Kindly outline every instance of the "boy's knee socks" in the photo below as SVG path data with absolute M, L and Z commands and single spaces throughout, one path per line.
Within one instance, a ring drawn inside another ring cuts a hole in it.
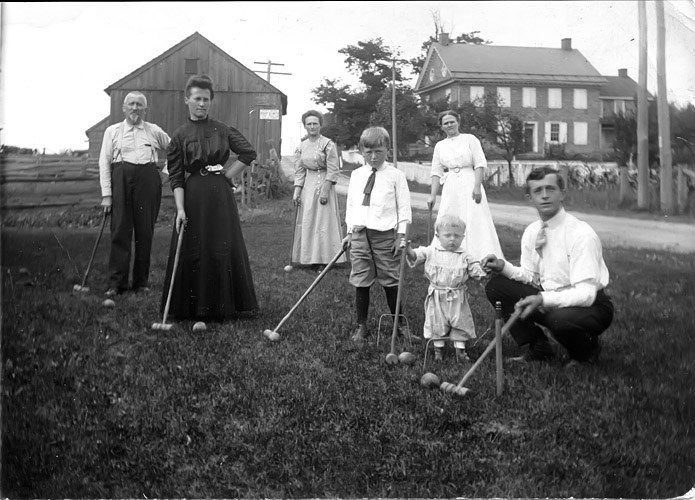
M 368 317 L 370 294 L 370 287 L 356 287 L 356 302 L 357 324 L 366 324 Z
M 388 306 L 390 311 L 392 315 L 395 315 L 398 298 L 398 286 L 393 286 L 391 287 L 384 287 L 385 292 Z M 399 312 L 399 316 L 404 316 L 403 306 L 401 303 L 401 309 Z

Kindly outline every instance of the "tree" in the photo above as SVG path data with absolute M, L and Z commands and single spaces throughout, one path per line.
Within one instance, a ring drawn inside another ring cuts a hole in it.
M 616 159 L 619 166 L 627 166 L 632 156 L 636 156 L 637 150 L 637 120 L 633 114 L 627 115 L 619 113 L 614 117 L 615 136 L 613 148 L 616 153 Z
M 477 99 L 473 104 L 477 112 L 477 127 L 484 135 L 487 140 L 503 153 L 502 155 L 508 164 L 508 178 L 510 187 L 514 185 L 512 162 L 517 153 L 523 151 L 524 145 L 524 121 L 503 105 L 502 99 L 495 91 L 488 91 L 481 99 Z
M 432 11 L 431 13 L 434 26 L 434 35 L 431 35 L 422 45 L 421 55 L 410 60 L 411 65 L 415 74 L 419 75 L 423 69 L 430 46 L 433 42 L 437 42 L 441 33 L 447 32 L 441 19 L 441 14 L 437 11 Z M 465 44 L 488 44 L 493 43 L 478 36 L 479 31 L 473 31 L 468 33 L 462 33 L 456 37 L 450 39 L 450 43 Z
M 348 70 L 357 76 L 360 82 L 360 88 L 354 89 L 338 80 L 325 79 L 319 87 L 312 89 L 313 101 L 326 106 L 335 117 L 334 123 L 325 127 L 322 132 L 344 147 L 357 146 L 362 131 L 372 124 L 372 118 L 377 108 L 377 104 L 387 89 L 392 79 L 392 71 L 391 60 L 398 57 L 399 51 L 384 44 L 382 38 L 376 38 L 340 49 L 340 53 L 346 56 L 345 62 Z M 401 82 L 403 78 L 401 69 L 396 69 L 396 81 Z
M 402 157 L 407 155 L 407 144 L 415 142 L 423 136 L 425 130 L 423 109 L 420 105 L 417 97 L 410 86 L 404 85 L 396 85 L 396 131 L 398 139 L 398 156 Z M 377 103 L 375 112 L 371 115 L 371 124 L 382 126 L 388 130 L 392 130 L 392 91 L 387 88 L 383 92 L 381 97 Z

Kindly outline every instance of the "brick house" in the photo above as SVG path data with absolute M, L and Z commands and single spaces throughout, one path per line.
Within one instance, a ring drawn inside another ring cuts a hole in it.
M 601 130 L 599 147 L 600 151 L 604 153 L 612 151 L 613 143 L 615 139 L 615 119 L 616 115 L 621 114 L 624 116 L 636 116 L 637 112 L 637 93 L 639 84 L 629 77 L 626 69 L 618 69 L 618 76 L 605 76 L 607 82 L 600 88 L 600 105 L 599 118 Z M 647 96 L 648 101 L 654 101 L 654 98 L 648 91 Z
M 571 38 L 562 39 L 560 48 L 540 48 L 463 44 L 450 44 L 448 34 L 441 33 L 438 42 L 432 43 L 414 90 L 425 102 L 447 98 L 454 106 L 470 102 L 490 91 L 496 91 L 506 107 L 524 121 L 525 153 L 519 157 L 536 158 L 544 157 L 551 148 L 562 150 L 568 155 L 592 155 L 600 152 L 602 141 L 601 120 L 601 89 L 610 82 L 597 71 L 579 51 L 571 47 Z

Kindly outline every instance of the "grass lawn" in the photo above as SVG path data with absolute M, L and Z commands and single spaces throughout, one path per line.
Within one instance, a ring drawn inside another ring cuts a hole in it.
M 4 229 L 2 236 L 2 495 L 11 498 L 100 498 L 243 497 L 247 498 L 384 497 L 551 497 L 660 498 L 680 496 L 695 486 L 695 344 L 692 339 L 695 304 L 695 256 L 609 248 L 605 253 L 617 315 L 606 335 L 599 365 L 566 372 L 563 351 L 551 364 L 505 365 L 506 393 L 496 398 L 494 355 L 485 362 L 466 385 L 477 392 L 462 399 L 420 387 L 424 345 L 412 347 L 419 361 L 414 366 L 386 366 L 391 329 L 386 320 L 380 345 L 375 345 L 380 314 L 388 312 L 382 289 L 372 290 L 371 340 L 362 349 L 351 342 L 354 295 L 345 265 L 332 270 L 281 329 L 281 342 L 268 343 L 261 331 L 274 328 L 318 275 L 302 268 L 284 274 L 292 232 L 291 202 L 281 199 L 244 213 L 244 232 L 262 312 L 258 316 L 210 325 L 207 332 L 191 332 L 191 322 L 178 323 L 170 332 L 151 331 L 152 322 L 160 322 L 159 304 L 170 233 L 166 219 L 158 229 L 153 253 L 151 295 L 123 295 L 113 310 L 100 306 L 106 284 L 107 234 L 103 240 L 88 283 L 93 293 L 76 296 L 71 287 L 80 282 L 96 237 L 95 230 L 64 228 L 94 224 L 97 215 L 87 213 L 49 229 Z M 406 271 L 404 309 L 413 330 L 421 332 L 427 283 L 420 269 Z M 473 282 L 469 289 L 480 340 L 469 345 L 471 356 L 479 355 L 492 337 L 494 311 L 484 298 L 481 284 Z M 449 353 L 443 364 L 429 361 L 425 371 L 434 371 L 443 380 L 458 383 L 464 372 Z M 520 232 L 501 227 L 499 234 L 507 258 L 518 259 Z M 413 243 L 425 239 L 426 213 L 415 213 Z M 506 338 L 505 355 L 519 354 L 519 349 Z

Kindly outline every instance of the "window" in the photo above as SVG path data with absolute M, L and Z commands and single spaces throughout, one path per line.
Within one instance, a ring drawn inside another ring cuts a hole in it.
M 536 88 L 522 88 L 522 106 L 528 108 L 528 107 L 532 108 L 536 108 Z
M 445 91 L 445 98 L 447 102 L 451 102 L 451 96 L 452 92 L 451 88 L 447 88 Z
M 477 105 L 482 105 L 482 100 L 484 96 L 484 87 L 480 86 L 470 86 L 470 102 L 471 102 Z M 477 102 L 476 104 L 476 100 L 480 100 Z
M 560 88 L 548 88 L 548 108 L 553 109 L 562 109 L 562 92 Z
M 511 91 L 510 87 L 497 87 L 498 99 L 499 97 L 501 107 L 509 108 L 511 105 Z
M 195 59 L 185 59 L 185 74 L 197 74 L 198 72 L 198 60 L 197 58 Z
M 574 122 L 574 145 L 588 145 L 588 126 L 587 122 Z
M 545 122 L 545 143 L 567 143 L 567 122 Z
M 625 115 L 625 100 L 622 100 L 618 99 L 614 101 L 614 112 L 616 115 L 619 114 Z
M 560 123 L 551 123 L 550 126 L 550 142 L 559 142 L 560 127 Z
M 587 109 L 587 89 L 574 89 L 574 100 L 573 98 L 574 105 L 574 109 Z

